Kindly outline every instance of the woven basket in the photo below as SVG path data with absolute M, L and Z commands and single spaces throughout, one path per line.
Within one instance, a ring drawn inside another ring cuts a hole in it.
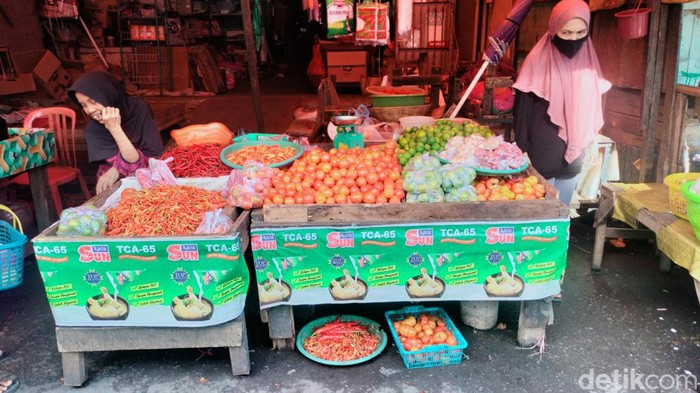
M 399 118 L 407 116 L 422 116 L 427 115 L 430 111 L 431 104 L 426 104 L 424 105 L 407 106 L 387 107 L 376 107 L 371 109 L 372 116 L 381 121 L 388 122 L 398 122 Z
M 666 176 L 663 181 L 669 190 L 669 208 L 671 212 L 680 218 L 688 221 L 687 210 L 687 200 L 681 191 L 681 186 L 686 182 L 700 178 L 700 173 L 677 173 Z

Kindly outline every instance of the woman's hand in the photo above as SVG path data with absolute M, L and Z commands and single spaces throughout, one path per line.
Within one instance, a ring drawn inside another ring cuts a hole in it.
M 98 180 L 96 188 L 96 193 L 99 194 L 107 189 L 112 185 L 118 180 L 120 175 L 118 171 L 113 167 L 112 167 L 103 174 Z
M 114 107 L 104 107 L 101 114 L 103 123 L 106 128 L 112 133 L 116 130 L 121 129 L 121 117 L 119 109 Z

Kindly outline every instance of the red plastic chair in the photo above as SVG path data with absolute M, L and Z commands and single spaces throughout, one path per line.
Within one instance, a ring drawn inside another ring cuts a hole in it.
M 59 190 L 60 185 L 77 180 L 86 198 L 92 198 L 87 185 L 77 165 L 75 145 L 75 132 L 76 114 L 74 110 L 64 107 L 50 107 L 34 110 L 26 116 L 23 124 L 23 128 L 31 128 L 37 118 L 49 120 L 47 128 L 54 131 L 55 141 L 55 165 L 49 166 L 47 171 L 50 186 L 56 208 L 57 214 L 61 214 L 63 206 Z M 12 183 L 28 186 L 30 181 L 26 172 L 14 178 Z

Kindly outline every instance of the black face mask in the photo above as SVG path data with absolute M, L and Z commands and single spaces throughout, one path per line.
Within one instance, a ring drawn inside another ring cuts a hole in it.
M 565 56 L 570 59 L 576 55 L 583 45 L 588 36 L 575 40 L 565 40 L 561 38 L 557 35 L 555 35 L 552 42 L 557 49 Z

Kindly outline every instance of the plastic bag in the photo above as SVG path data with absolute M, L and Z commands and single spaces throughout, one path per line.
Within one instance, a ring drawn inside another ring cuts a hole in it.
M 196 229 L 194 233 L 197 234 L 223 234 L 228 232 L 233 227 L 234 223 L 232 219 L 228 215 L 224 214 L 223 209 L 217 209 L 214 211 L 206 212 L 202 221 Z
M 79 207 L 64 209 L 61 214 L 57 232 L 57 236 L 101 236 L 105 233 L 107 221 L 107 217 L 105 213 L 93 205 L 84 205 Z
M 404 174 L 407 172 L 416 171 L 430 171 L 439 169 L 442 165 L 438 158 L 431 156 L 427 153 L 417 156 L 415 156 L 409 160 L 403 170 Z
M 388 45 L 389 39 L 390 19 L 388 15 L 389 9 L 389 4 L 384 4 L 370 2 L 363 4 L 358 4 L 356 7 L 357 15 L 355 41 L 355 45 L 370 45 L 374 46 L 381 45 Z
M 248 210 L 262 207 L 264 200 L 265 191 L 271 186 L 271 180 L 274 170 L 257 162 L 247 162 L 242 170 L 232 170 L 228 180 L 226 188 L 224 192 L 224 197 L 228 199 L 229 204 Z
M 165 160 L 160 160 L 153 158 L 148 159 L 149 168 L 141 168 L 135 171 L 135 175 L 139 183 L 142 188 L 150 188 L 157 185 L 176 185 L 177 183 L 175 177 L 169 168 L 167 164 L 175 159 L 171 156 Z
M 330 38 L 351 35 L 354 31 L 355 20 L 353 12 L 355 4 L 355 0 L 326 0 L 327 22 L 327 37 Z
M 406 203 L 428 203 L 445 202 L 445 196 L 444 192 L 440 189 L 430 189 L 425 192 L 415 193 L 407 193 L 406 198 Z
M 307 75 L 314 87 L 318 87 L 323 79 L 327 77 L 326 71 L 321 53 L 321 48 L 319 43 L 315 43 L 313 49 L 313 53 L 312 58 L 307 69 Z
M 438 171 L 442 176 L 442 187 L 445 192 L 449 192 L 453 189 L 457 189 L 471 184 L 476 176 L 476 171 L 471 167 L 454 164 L 449 164 L 441 167 Z
M 404 185 L 403 183 L 404 190 L 410 193 L 424 193 L 430 190 L 441 190 L 442 177 L 438 172 L 430 170 L 423 171 L 415 171 L 407 172 L 404 176 Z
M 466 185 L 461 187 L 452 189 L 445 194 L 445 202 L 460 202 L 477 201 L 477 193 L 476 188 L 470 185 Z

